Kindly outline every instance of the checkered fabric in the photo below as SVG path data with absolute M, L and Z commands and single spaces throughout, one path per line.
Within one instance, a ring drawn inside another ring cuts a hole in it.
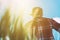
M 36 19 L 34 19 L 32 26 L 32 31 L 33 37 L 36 36 L 37 40 L 54 40 L 54 38 L 52 34 L 52 26 L 48 19 L 46 18 L 40 18 L 42 19 L 38 18 Z M 35 31 L 35 36 L 33 32 Z M 35 29 L 35 30 L 34 31 L 34 29 Z

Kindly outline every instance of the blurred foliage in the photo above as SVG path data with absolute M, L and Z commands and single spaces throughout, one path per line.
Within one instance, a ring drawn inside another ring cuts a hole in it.
M 15 15 L 13 21 L 11 23 L 11 16 L 9 11 L 11 10 L 7 9 L 6 10 L 4 15 L 3 15 L 1 20 L 0 21 L 0 40 L 1 40 L 2 37 L 2 40 L 7 40 L 6 37 L 7 35 L 9 39 L 10 40 L 32 40 L 30 39 L 29 39 L 27 31 L 27 27 L 26 29 L 23 24 L 23 20 L 22 17 L 18 17 L 16 20 Z M 19 21 L 19 19 L 20 19 L 20 20 Z M 17 29 L 17 27 L 18 27 L 18 28 Z
M 9 33 L 10 23 L 10 17 L 9 10 L 8 8 L 5 12 L 5 13 L 2 18 L 1 20 L 0 27 L 0 37 L 4 38 L 3 39 L 3 40 L 7 40 L 5 39 L 6 35 L 10 34 Z

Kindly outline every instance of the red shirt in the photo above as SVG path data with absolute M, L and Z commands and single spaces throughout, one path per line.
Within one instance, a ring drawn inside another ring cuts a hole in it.
M 49 18 L 37 18 L 33 20 L 33 23 L 32 23 L 32 38 L 34 35 L 33 36 L 34 28 L 35 28 L 35 35 L 38 40 L 54 40 L 54 38 L 52 34 L 52 30 L 53 28 L 59 31 L 59 28 L 60 28 L 60 24 L 58 25 L 58 23 L 52 19 L 49 19 Z M 58 27 L 57 27 L 58 26 Z

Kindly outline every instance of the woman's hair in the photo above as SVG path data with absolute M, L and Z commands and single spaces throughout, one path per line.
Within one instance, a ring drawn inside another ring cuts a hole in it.
M 42 8 L 38 7 L 34 7 L 32 10 L 32 15 L 34 15 L 35 10 L 38 9 L 39 9 L 41 13 L 43 13 Z

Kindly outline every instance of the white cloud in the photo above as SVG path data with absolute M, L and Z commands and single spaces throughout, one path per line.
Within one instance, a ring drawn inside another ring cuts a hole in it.
M 56 17 L 52 19 L 54 20 L 59 23 L 60 23 L 60 18 L 59 17 Z

